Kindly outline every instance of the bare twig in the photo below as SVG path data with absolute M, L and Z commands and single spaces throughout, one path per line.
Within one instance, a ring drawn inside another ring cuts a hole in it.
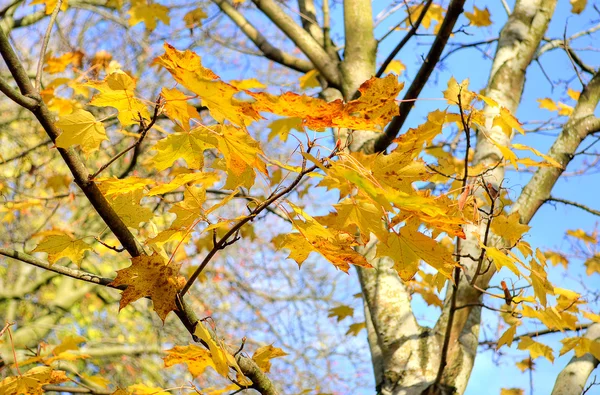
M 42 44 L 40 52 L 40 57 L 38 63 L 35 81 L 35 90 L 39 91 L 41 86 L 42 72 L 44 61 L 45 56 L 47 48 L 53 28 L 55 22 L 58 14 L 62 5 L 63 0 L 57 0 L 55 7 L 50 17 L 49 23 L 44 37 L 42 41 Z
M 564 204 L 573 206 L 579 208 L 592 214 L 598 216 L 600 216 L 600 210 L 596 210 L 582 204 L 575 202 L 551 196 L 545 200 L 547 201 L 545 202 L 556 202 Z
M 377 72 L 376 76 L 379 77 L 383 74 L 388 66 L 397 54 L 416 33 L 427 12 L 433 1 L 434 0 L 427 0 L 419 16 L 412 26 L 411 28 L 398 44 L 391 52 L 388 56 L 384 61 Z

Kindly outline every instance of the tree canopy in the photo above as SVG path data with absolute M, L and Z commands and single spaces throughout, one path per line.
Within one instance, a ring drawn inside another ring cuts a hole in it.
M 0 317 L 0 395 L 52 392 L 104 394 L 394 394 L 530 393 L 581 394 L 599 389 L 592 374 L 600 359 L 598 208 L 600 118 L 596 116 L 600 92 L 597 5 L 584 1 L 529 0 L 474 2 L 465 1 L 275 0 L 13 0 L 0 7 L 0 219 Z M 483 357 L 497 362 L 492 378 L 482 379 Z

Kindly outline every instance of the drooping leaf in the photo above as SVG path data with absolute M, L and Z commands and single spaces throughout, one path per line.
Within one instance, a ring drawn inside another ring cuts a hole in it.
M 111 284 L 113 286 L 124 286 L 128 287 L 122 292 L 119 308 L 120 310 L 139 299 L 145 297 L 149 297 L 153 303 L 153 308 L 162 321 L 164 322 L 168 313 L 177 309 L 176 300 L 177 293 L 184 283 L 185 279 L 179 275 L 180 264 L 170 263 L 166 262 L 163 257 L 155 253 L 151 256 L 143 255 L 131 258 L 132 265 L 126 268 L 117 271 L 117 276 Z
M 518 349 L 523 350 L 528 350 L 530 353 L 532 359 L 535 359 L 541 356 L 546 358 L 551 362 L 555 361 L 554 360 L 553 350 L 548 346 L 538 342 L 534 341 L 531 337 L 527 336 L 522 336 L 519 342 Z
M 303 263 L 311 252 L 318 252 L 329 261 L 342 271 L 347 272 L 350 264 L 369 268 L 372 267 L 364 257 L 351 248 L 358 244 L 354 241 L 354 237 L 344 232 L 327 229 L 312 217 L 307 214 L 297 206 L 290 204 L 294 211 L 302 217 L 304 221 L 295 219 L 292 220 L 293 225 L 300 232 L 279 235 L 274 238 L 273 241 L 277 248 L 286 248 L 291 251 L 289 257 L 297 262 L 299 266 Z
M 166 368 L 174 365 L 183 363 L 187 365 L 189 371 L 192 377 L 198 377 L 204 372 L 207 367 L 211 367 L 216 370 L 215 365 L 211 357 L 210 351 L 193 344 L 186 346 L 176 346 L 171 349 L 165 351 L 167 355 L 163 359 Z
M 280 348 L 275 347 L 272 345 L 269 345 L 258 348 L 252 356 L 252 359 L 264 373 L 270 373 L 271 364 L 270 360 L 274 358 L 281 357 L 288 355 Z
M 212 336 L 202 322 L 199 322 L 196 326 L 194 334 L 204 341 L 208 346 L 210 351 L 210 355 L 215 367 L 215 370 L 224 377 L 228 377 L 229 368 L 227 354 L 228 354 L 226 350 L 224 350 L 222 346 L 214 340 Z

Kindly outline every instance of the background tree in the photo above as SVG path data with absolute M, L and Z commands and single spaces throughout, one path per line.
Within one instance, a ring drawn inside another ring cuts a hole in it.
M 536 212 L 546 203 L 568 204 L 598 216 L 595 209 L 553 195 L 560 177 L 594 172 L 599 121 L 594 114 L 600 95 L 594 59 L 594 5 L 578 2 L 563 5 L 585 26 L 574 34 L 554 1 L 518 1 L 514 4 L 469 5 L 462 1 L 393 2 L 383 5 L 361 0 L 286 3 L 277 1 L 173 3 L 62 0 L 7 4 L 1 11 L 0 51 L 7 67 L 2 70 L 2 131 L 3 255 L 7 257 L 0 303 L 7 319 L 1 356 L 9 392 L 29 374 L 48 390 L 113 393 L 111 384 L 130 385 L 133 371 L 154 388 L 136 385 L 128 391 L 154 393 L 162 388 L 193 389 L 171 365 L 185 362 L 202 391 L 226 378 L 231 392 L 248 387 L 263 393 L 294 393 L 309 389 L 356 393 L 359 386 L 370 387 L 361 330 L 366 327 L 375 386 L 381 394 L 465 393 L 480 345 L 498 347 L 520 340 L 518 348 L 531 354 L 520 366 L 532 371 L 535 358 L 555 359 L 552 349 L 534 339 L 543 334 L 565 332 L 560 355 L 574 349 L 576 355 L 556 380 L 555 393 L 581 393 L 600 356 L 597 329 L 597 290 L 583 282 L 571 290 L 549 278 L 550 263 L 581 272 L 576 265 L 584 260 L 588 276 L 598 271 L 597 233 L 578 229 L 569 231 L 574 243 L 571 251 L 538 251 L 523 239 Z M 477 87 L 453 78 L 441 88 L 428 82 L 467 70 L 453 70 L 453 59 L 470 57 L 479 50 L 490 71 L 489 81 Z M 295 273 L 284 260 L 287 249 L 300 266 L 312 249 L 343 271 L 356 264 L 360 289 L 351 277 L 337 275 L 322 261 L 311 261 Z M 514 118 L 525 97 L 558 115 L 539 122 L 527 114 Z M 329 325 L 327 316 L 340 320 L 353 315 L 361 299 L 365 309 L 348 328 Z M 535 92 L 542 82 L 554 92 L 551 98 L 524 94 L 526 74 Z M 321 98 L 280 94 L 292 84 Z M 143 304 L 125 305 L 147 295 L 165 326 Z M 68 371 L 77 388 L 55 387 L 65 379 L 57 368 Z M 563 62 L 568 68 L 546 72 L 545 60 Z M 442 102 L 417 101 L 427 87 Z M 488 341 L 480 331 L 484 323 L 499 328 Z M 518 132 L 526 132 L 526 142 L 539 150 L 512 141 Z M 505 176 L 513 167 L 521 170 L 518 183 Z M 118 317 L 113 287 L 123 290 Z M 512 149 L 530 151 L 538 160 L 515 155 Z M 411 50 L 423 56 L 412 67 L 408 62 Z M 194 48 L 203 58 L 176 50 L 165 41 L 180 49 Z M 431 309 L 419 320 L 423 302 L 442 309 Z M 550 132 L 553 146 L 535 136 Z M 190 333 L 204 348 L 188 345 Z M 483 320 L 483 309 L 500 314 Z M 590 328 L 584 338 L 570 332 Z M 47 365 L 22 372 L 24 365 Z M 284 357 L 270 368 L 271 357 Z

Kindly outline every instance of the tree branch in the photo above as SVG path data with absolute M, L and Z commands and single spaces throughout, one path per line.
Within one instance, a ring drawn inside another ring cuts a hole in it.
M 427 56 L 405 95 L 399 107 L 400 114 L 392 119 L 385 132 L 380 135 L 374 143 L 374 152 L 382 152 L 391 144 L 393 140 L 398 134 L 414 105 L 414 99 L 418 98 L 421 91 L 425 85 L 438 62 L 445 48 L 459 15 L 463 12 L 463 7 L 466 0 L 452 0 L 448 7 L 444 20 Z
M 293 56 L 272 45 L 246 18 L 226 0 L 212 0 L 241 30 L 258 48 L 263 53 L 265 57 L 273 61 L 295 70 L 306 73 L 314 68 L 313 64 L 309 61 Z
M 600 216 L 600 210 L 596 210 L 582 204 L 575 202 L 563 199 L 550 196 L 550 197 L 546 199 L 546 202 L 557 202 L 576 207 L 588 212 L 594 215 L 599 216 Z
M 257 7 L 291 39 L 298 47 L 311 61 L 319 72 L 328 82 L 330 86 L 337 87 L 341 87 L 341 77 L 338 68 L 338 63 L 337 59 L 332 59 L 324 49 L 317 41 L 278 6 L 274 0 L 253 0 Z
M 562 168 L 551 167 L 538 169 L 526 186 L 512 208 L 512 212 L 519 212 L 522 223 L 528 223 L 544 202 L 551 198 L 550 194 L 553 187 L 572 159 L 582 141 L 589 135 L 600 130 L 600 118 L 594 117 L 594 112 L 600 100 L 600 73 L 597 73 L 583 90 L 570 118 L 548 152 L 548 156 L 561 164 Z

